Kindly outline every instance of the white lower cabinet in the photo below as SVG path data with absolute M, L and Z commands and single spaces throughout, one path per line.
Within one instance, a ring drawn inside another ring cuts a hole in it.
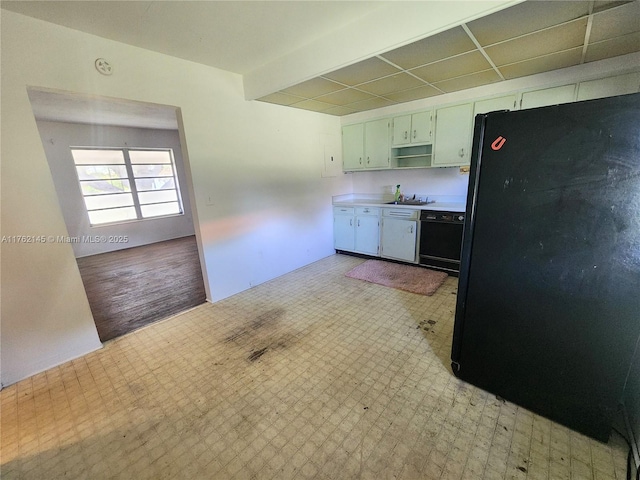
M 382 217 L 381 236 L 381 257 L 398 260 L 412 263 L 416 263 L 417 253 L 417 237 L 419 210 L 406 209 L 383 209 Z
M 356 207 L 355 212 L 355 252 L 375 256 L 379 255 L 380 222 L 379 209 L 370 207 Z
M 354 251 L 355 245 L 355 224 L 354 207 L 334 207 L 334 248 L 337 250 Z
M 373 207 L 334 207 L 334 249 L 370 255 L 375 256 L 379 256 L 380 222 L 380 209 Z

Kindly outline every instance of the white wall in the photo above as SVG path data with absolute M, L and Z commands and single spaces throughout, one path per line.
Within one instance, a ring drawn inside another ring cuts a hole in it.
M 68 235 L 27 94 L 27 86 L 91 94 L 175 106 L 180 109 L 181 139 L 186 171 L 192 186 L 196 236 L 202 252 L 208 298 L 215 301 L 332 254 L 331 196 L 351 191 L 351 176 L 322 177 L 325 143 L 340 144 L 340 120 L 334 117 L 243 99 L 242 79 L 237 75 L 118 43 L 2 10 L 2 97 L 1 234 L 5 236 L 24 235 Z M 100 347 L 71 246 L 57 243 L 3 243 L 1 254 L 2 281 L 1 302 L 1 379 L 3 386 Z M 102 56 L 115 68 L 112 76 L 101 76 L 94 68 L 94 60 Z
M 400 170 L 362 172 L 352 172 L 352 180 L 354 193 L 394 193 L 396 185 L 400 184 L 402 193 L 406 195 L 419 194 L 431 195 L 466 196 L 469 178 L 469 173 L 460 173 L 459 167 Z
M 36 121 L 49 165 L 69 236 L 81 238 L 103 236 L 108 237 L 127 238 L 124 242 L 75 242 L 71 244 L 77 258 L 191 235 L 195 233 L 182 156 L 178 131 L 80 124 L 46 121 Z M 181 192 L 184 215 L 146 219 L 138 221 L 92 227 L 89 222 L 74 166 L 70 146 L 110 147 L 133 148 L 171 148 L 174 153 L 174 161 Z

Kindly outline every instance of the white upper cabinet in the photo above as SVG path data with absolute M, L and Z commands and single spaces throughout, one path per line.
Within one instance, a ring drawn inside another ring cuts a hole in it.
M 607 97 L 640 92 L 640 72 L 633 73 L 583 82 L 578 85 L 578 91 L 577 100 L 580 101 Z
M 364 124 L 356 124 L 343 127 L 342 132 L 343 156 L 343 169 L 346 170 L 364 169 Z
M 390 156 L 389 141 L 389 121 L 387 118 L 365 123 L 364 141 L 365 163 L 365 168 L 388 168 L 390 164 L 389 160 Z
M 640 92 L 640 71 L 616 76 L 570 84 L 524 91 L 514 91 L 507 94 L 461 104 L 439 107 L 429 110 L 383 118 L 343 127 L 343 171 L 422 168 L 435 167 L 452 167 L 469 165 L 475 116 L 492 111 L 526 109 Z
M 342 128 L 343 152 L 343 169 L 347 171 L 369 169 L 374 169 L 389 168 L 390 164 L 389 126 L 390 120 L 386 118 L 364 123 L 345 126 Z
M 575 101 L 575 95 L 576 85 L 574 84 L 560 86 L 525 92 L 522 95 L 520 104 L 520 108 L 524 109 L 540 107 L 571 102 Z
M 470 162 L 470 151 L 472 128 L 472 117 L 473 107 L 471 103 L 467 103 L 438 109 L 436 110 L 435 121 L 435 138 L 432 165 L 437 166 L 453 166 L 468 165 Z
M 393 118 L 393 138 L 392 145 L 395 146 L 430 143 L 432 140 L 432 111 L 421 112 L 397 117 Z
M 516 94 L 509 95 L 477 101 L 474 104 L 474 111 L 473 116 L 475 120 L 475 115 L 487 113 L 494 111 L 507 110 L 513 110 L 517 107 Z

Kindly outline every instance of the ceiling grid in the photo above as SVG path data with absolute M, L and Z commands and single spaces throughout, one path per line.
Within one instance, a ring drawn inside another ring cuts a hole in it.
M 322 112 L 339 116 L 425 98 L 640 51 L 640 4 L 639 0 L 625 1 L 527 1 L 396 49 L 392 50 L 258 99 L 262 101 Z M 312 83 L 319 79 L 329 82 L 333 89 L 329 94 L 314 89 Z M 307 86 L 306 95 L 300 95 L 300 86 Z

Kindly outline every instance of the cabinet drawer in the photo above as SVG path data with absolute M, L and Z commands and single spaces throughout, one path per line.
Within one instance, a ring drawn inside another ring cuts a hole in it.
M 373 207 L 355 207 L 355 214 L 358 215 L 366 215 L 379 216 L 380 210 L 379 208 Z
M 395 209 L 391 208 L 384 208 L 383 211 L 383 217 L 392 217 L 404 219 L 418 219 L 420 210 L 405 209 L 399 208 Z
M 341 207 L 335 206 L 334 205 L 333 210 L 334 215 L 353 215 L 354 213 L 354 207 Z

